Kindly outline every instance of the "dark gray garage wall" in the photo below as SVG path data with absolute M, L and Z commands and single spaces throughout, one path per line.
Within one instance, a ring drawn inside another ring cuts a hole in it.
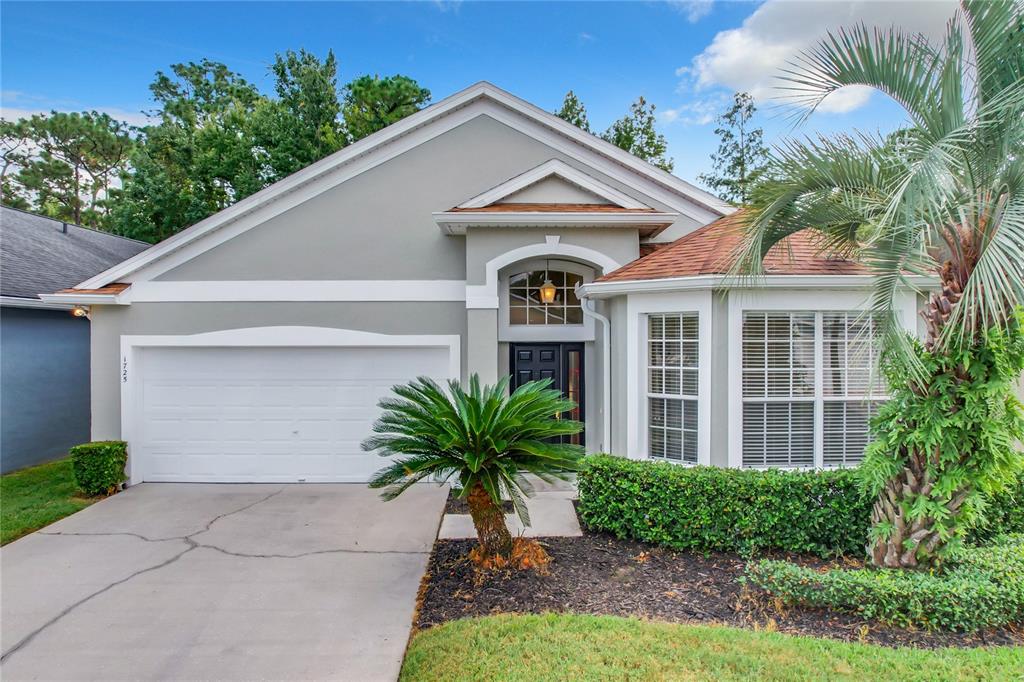
M 89 321 L 72 317 L 68 311 L 41 310 L 4 307 L 0 309 L 0 404 L 0 469 L 3 473 L 64 456 L 70 446 L 89 441 L 90 428 Z

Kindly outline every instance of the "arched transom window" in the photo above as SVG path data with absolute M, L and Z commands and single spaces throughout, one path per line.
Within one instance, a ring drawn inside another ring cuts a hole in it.
M 583 323 L 583 310 L 575 292 L 576 285 L 582 283 L 583 279 L 581 275 L 565 271 L 542 269 L 514 274 L 509 278 L 509 321 L 511 325 L 579 325 Z

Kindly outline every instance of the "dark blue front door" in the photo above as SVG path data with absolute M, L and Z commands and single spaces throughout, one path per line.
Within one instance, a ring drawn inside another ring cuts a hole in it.
M 510 372 L 512 376 L 512 390 L 525 383 L 533 380 L 552 379 L 552 388 L 559 390 L 568 398 L 576 403 L 577 407 L 565 415 L 568 418 L 584 421 L 584 348 L 582 343 L 517 343 L 510 346 Z M 582 445 L 585 441 L 583 432 L 570 438 L 568 442 Z

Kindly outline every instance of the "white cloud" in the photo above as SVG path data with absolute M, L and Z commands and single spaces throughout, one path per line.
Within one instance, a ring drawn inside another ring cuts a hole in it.
M 462 0 L 433 0 L 433 3 L 436 9 L 443 13 L 451 12 L 458 13 L 461 7 Z
M 707 125 L 713 122 L 727 103 L 728 97 L 724 92 L 718 94 L 694 100 L 675 108 L 668 108 L 661 111 L 659 115 L 664 122 L 668 124 L 678 122 L 688 125 L 696 125 L 700 126 Z
M 677 69 L 677 75 L 684 78 L 682 87 L 699 91 L 715 87 L 748 92 L 760 103 L 785 95 L 777 88 L 782 84 L 778 79 L 787 63 L 824 37 L 827 31 L 863 23 L 870 27 L 896 25 L 911 33 L 922 33 L 934 39 L 939 38 L 956 8 L 955 0 L 901 1 L 895 2 L 860 0 L 855 1 L 823 0 L 800 2 L 785 0 L 767 0 L 737 28 L 719 32 L 708 46 L 686 66 Z M 852 85 L 833 94 L 821 104 L 820 111 L 845 112 L 858 108 L 869 100 L 871 89 Z
M 594 35 L 584 31 L 579 33 L 577 37 L 577 40 L 579 44 L 591 43 L 597 40 Z
M 685 16 L 690 23 L 695 23 L 711 12 L 715 0 L 667 0 L 669 5 Z

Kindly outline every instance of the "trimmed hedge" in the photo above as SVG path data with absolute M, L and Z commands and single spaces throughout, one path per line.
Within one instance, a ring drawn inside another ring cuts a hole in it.
M 871 501 L 860 492 L 855 474 L 848 470 L 819 472 L 738 470 L 704 466 L 684 467 L 668 463 L 603 456 L 585 457 L 578 479 L 580 518 L 589 528 L 681 550 L 729 551 L 747 555 L 764 550 L 773 549 L 827 556 L 844 553 L 863 553 Z
M 941 573 L 885 569 L 835 569 L 824 572 L 780 560 L 764 560 L 748 565 L 746 574 L 749 581 L 788 603 L 840 610 L 903 627 L 958 630 L 968 632 L 1024 621 L 1024 534 L 1002 537 L 988 545 L 960 549 L 951 554 Z
M 126 443 L 122 441 L 99 441 L 87 443 L 72 447 L 70 451 L 74 474 L 78 487 L 84 494 L 92 496 L 112 493 L 125 480 L 125 467 L 127 459 Z
M 766 550 L 781 550 L 827 557 L 842 554 L 863 555 L 873 499 L 862 492 L 855 470 L 807 471 L 745 470 L 710 467 L 684 467 L 668 463 L 598 455 L 585 458 L 578 475 L 579 515 L 588 528 L 681 550 L 728 551 L 747 555 Z M 983 541 L 999 534 L 1024 531 L 1024 476 L 1013 487 L 988 501 L 985 525 L 968 533 L 967 541 Z

